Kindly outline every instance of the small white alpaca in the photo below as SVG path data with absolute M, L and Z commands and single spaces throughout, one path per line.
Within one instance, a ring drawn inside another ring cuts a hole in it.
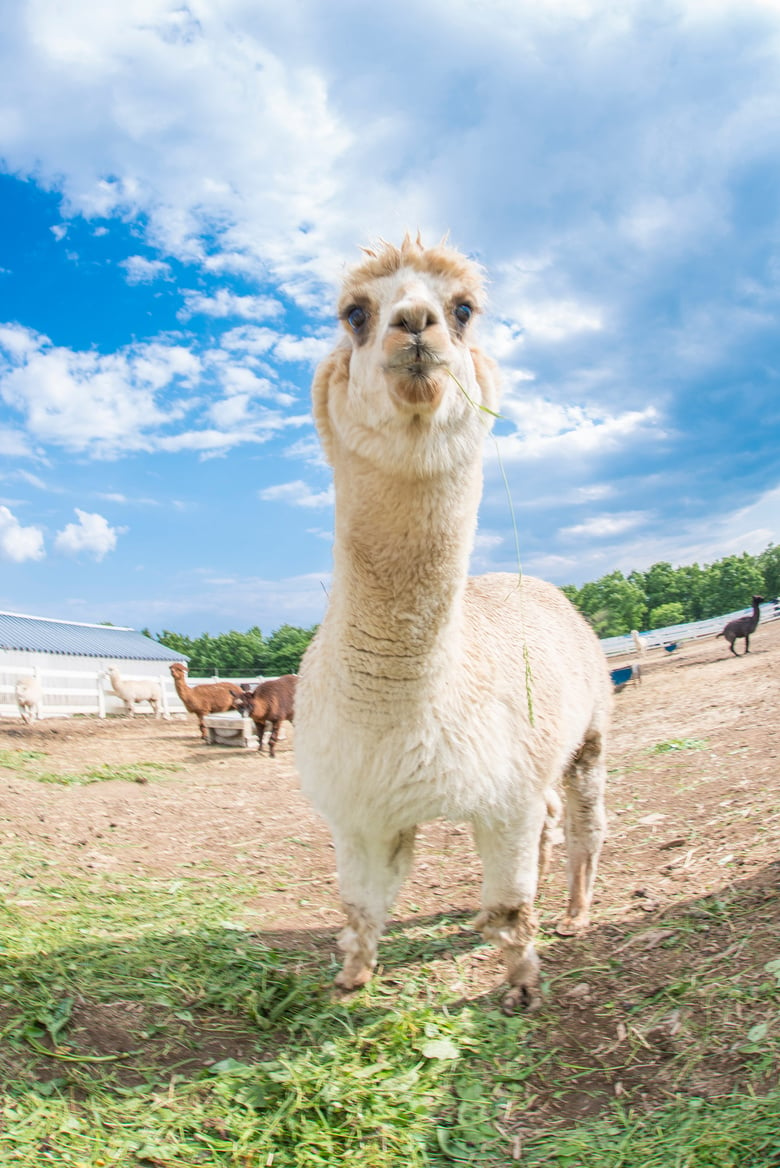
M 645 652 L 646 648 L 645 644 L 637 630 L 633 628 L 631 635 L 635 649 L 641 654 Z
M 26 724 L 31 724 L 41 717 L 41 711 L 43 700 L 43 694 L 40 682 L 35 676 L 17 678 L 15 689 L 16 700 L 21 718 Z
M 113 692 L 123 701 L 127 715 L 133 716 L 135 712 L 135 705 L 140 702 L 148 702 L 153 710 L 155 718 L 160 718 L 162 711 L 162 693 L 159 681 L 150 679 L 131 679 L 123 678 L 115 667 L 107 669 L 107 675 L 110 681 Z
M 328 611 L 303 661 L 296 699 L 296 760 L 304 790 L 331 826 L 347 923 L 339 941 L 346 957 L 335 981 L 346 990 L 368 982 L 376 962 L 378 937 L 411 862 L 417 824 L 439 817 L 471 823 L 483 866 L 482 906 L 475 925 L 504 951 L 509 986 L 503 1009 L 538 1003 L 535 896 L 563 794 L 568 858 L 568 907 L 557 931 L 572 935 L 587 926 L 599 851 L 604 837 L 605 740 L 612 688 L 603 652 L 593 632 L 559 590 L 536 579 L 505 574 L 466 578 L 482 487 L 482 445 L 497 398 L 495 365 L 471 343 L 472 326 L 484 299 L 478 267 L 445 245 L 427 249 L 407 236 L 400 248 L 384 244 L 347 275 L 338 308 L 346 336 L 318 369 L 313 384 L 313 410 L 322 445 L 335 473 L 334 571 Z

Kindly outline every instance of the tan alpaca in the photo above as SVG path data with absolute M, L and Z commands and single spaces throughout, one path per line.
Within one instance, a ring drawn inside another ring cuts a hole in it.
M 538 580 L 505 573 L 466 578 L 482 487 L 482 449 L 491 416 L 477 407 L 498 408 L 495 367 L 474 345 L 471 333 L 484 299 L 478 268 L 448 246 L 426 248 L 407 237 L 399 249 L 384 243 L 347 276 L 338 307 L 346 336 L 315 373 L 312 407 L 322 444 L 334 471 L 336 505 L 333 582 L 327 614 L 303 661 L 296 699 L 296 759 L 304 790 L 331 826 L 347 923 L 339 941 L 346 957 L 336 983 L 347 990 L 366 983 L 376 962 L 378 938 L 412 858 L 416 825 L 439 817 L 471 823 L 483 866 L 482 908 L 475 925 L 504 951 L 509 988 L 504 1010 L 538 1002 L 535 899 L 540 863 L 547 860 L 560 789 L 565 799 L 569 900 L 559 931 L 572 934 L 586 927 L 604 826 L 604 739 L 612 693 L 605 657 L 593 633 L 559 590 Z
M 197 715 L 200 733 L 203 740 L 208 742 L 208 734 L 203 719 L 208 714 L 228 711 L 234 708 L 237 700 L 243 701 L 245 696 L 239 685 L 228 682 L 212 682 L 200 684 L 190 687 L 186 680 L 188 672 L 186 664 L 178 661 L 169 667 L 178 696 L 188 711 Z

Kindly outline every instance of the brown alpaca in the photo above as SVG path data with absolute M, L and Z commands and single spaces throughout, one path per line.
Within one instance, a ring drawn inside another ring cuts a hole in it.
M 238 685 L 227 682 L 206 683 L 191 687 L 186 684 L 187 666 L 178 662 L 171 665 L 170 669 L 177 694 L 189 712 L 193 713 L 197 716 L 202 739 L 207 740 L 207 733 L 203 720 L 206 714 L 229 711 L 233 708 L 235 699 L 244 696 Z
M 294 673 L 262 682 L 248 695 L 243 695 L 243 700 L 235 702 L 236 708 L 247 712 L 255 724 L 258 741 L 258 748 L 261 753 L 266 724 L 271 723 L 271 732 L 269 738 L 269 757 L 275 757 L 275 746 L 278 739 L 281 723 L 286 720 L 292 723 L 294 718 L 295 687 L 298 679 Z

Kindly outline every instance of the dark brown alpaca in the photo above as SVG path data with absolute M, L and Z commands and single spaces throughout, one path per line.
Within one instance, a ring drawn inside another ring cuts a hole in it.
M 749 639 L 759 623 L 759 606 L 763 601 L 763 596 L 752 596 L 753 609 L 751 614 L 729 621 L 722 631 L 717 637 L 723 636 L 729 643 L 731 652 L 738 656 L 734 646 L 735 640 L 745 638 L 745 655 L 749 650 Z
M 294 712 L 295 687 L 298 679 L 294 673 L 260 683 L 251 694 L 245 696 L 234 703 L 237 708 L 249 714 L 254 722 L 258 739 L 258 748 L 261 752 L 266 723 L 271 723 L 271 731 L 269 739 L 269 754 L 273 758 L 281 724 L 285 720 L 293 722 Z

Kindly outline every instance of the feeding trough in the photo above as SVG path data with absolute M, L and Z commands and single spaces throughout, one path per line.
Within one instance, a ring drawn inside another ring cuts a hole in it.
M 613 685 L 616 692 L 620 692 L 632 680 L 641 682 L 641 672 L 639 664 L 635 664 L 610 670 L 610 674 Z
M 257 749 L 257 740 L 254 723 L 251 718 L 236 711 L 228 711 L 204 715 L 203 722 L 207 732 L 207 741 L 209 745 L 237 746 L 247 749 Z

